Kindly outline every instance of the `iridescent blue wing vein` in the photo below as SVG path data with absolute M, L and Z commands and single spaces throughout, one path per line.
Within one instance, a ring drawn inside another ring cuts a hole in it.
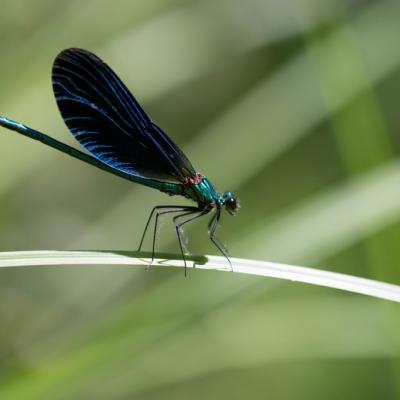
M 133 96 L 114 72 L 101 60 L 93 54 L 85 50 L 72 48 L 65 50 L 58 55 L 54 62 L 52 74 L 53 89 L 59 109 L 66 124 L 73 135 L 85 149 L 100 161 L 111 167 L 137 177 L 165 182 L 184 182 L 186 177 L 193 178 L 196 173 L 189 160 L 179 148 L 147 115 Z

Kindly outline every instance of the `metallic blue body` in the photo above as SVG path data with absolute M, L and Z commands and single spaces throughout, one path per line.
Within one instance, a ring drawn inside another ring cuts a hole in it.
M 199 208 L 205 209 L 209 209 L 222 206 L 224 202 L 223 196 L 217 192 L 211 182 L 204 176 L 201 182 L 194 184 L 184 189 L 184 196 L 193 200 L 199 204 Z
M 170 195 L 181 195 L 196 202 L 201 209 L 211 209 L 215 207 L 223 206 L 225 202 L 224 198 L 214 187 L 208 178 L 204 177 L 200 182 L 192 185 L 187 185 L 171 182 L 164 182 L 153 179 L 143 178 L 130 174 L 107 165 L 96 158 L 80 151 L 57 140 L 45 134 L 35 130 L 21 123 L 12 120 L 6 117 L 0 115 L 0 125 L 11 130 L 15 131 L 65 153 L 73 157 L 111 173 L 120 177 L 161 191 Z

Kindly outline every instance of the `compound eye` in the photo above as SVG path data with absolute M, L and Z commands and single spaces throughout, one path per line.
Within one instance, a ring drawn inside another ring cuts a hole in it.
M 232 215 L 234 215 L 238 210 L 240 206 L 239 203 L 238 199 L 231 193 L 228 193 L 225 199 L 225 207 L 228 212 Z

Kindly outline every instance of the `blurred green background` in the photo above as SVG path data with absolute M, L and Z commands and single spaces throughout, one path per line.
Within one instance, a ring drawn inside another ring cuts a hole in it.
M 0 113 L 77 146 L 60 117 L 52 92 L 50 74 L 53 59 L 65 47 L 83 47 L 96 53 L 116 71 L 156 122 L 185 150 L 195 167 L 210 178 L 219 190 L 238 192 L 243 206 L 235 219 L 224 213 L 220 234 L 233 256 L 305 265 L 400 284 L 400 47 L 400 4 L 394 1 L 342 0 L 284 2 L 277 0 L 207 0 L 107 1 L 0 0 Z M 247 399 L 400 399 L 400 318 L 399 305 L 329 289 L 235 274 L 191 270 L 186 280 L 181 270 L 154 268 L 148 270 L 106 266 L 3 269 L 0 273 L 0 399 Z M 14 133 L 0 130 L 0 251 L 40 249 L 135 249 L 152 205 L 177 202 L 158 192 L 121 180 Z M 190 250 L 196 254 L 217 254 L 207 238 L 205 219 L 188 229 Z M 171 223 L 165 223 L 159 237 L 159 250 L 177 252 L 177 245 Z

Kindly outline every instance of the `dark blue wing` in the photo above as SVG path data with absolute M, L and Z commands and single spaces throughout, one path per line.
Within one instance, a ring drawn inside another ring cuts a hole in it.
M 193 178 L 195 174 L 195 170 L 185 155 L 159 127 L 151 121 L 139 104 L 115 73 L 101 60 L 93 54 L 81 49 L 72 48 L 63 51 L 56 57 L 53 67 L 52 76 L 53 88 L 58 106 L 64 120 L 70 131 L 85 149 L 95 157 L 109 166 L 135 176 L 163 181 L 182 182 L 188 177 Z

